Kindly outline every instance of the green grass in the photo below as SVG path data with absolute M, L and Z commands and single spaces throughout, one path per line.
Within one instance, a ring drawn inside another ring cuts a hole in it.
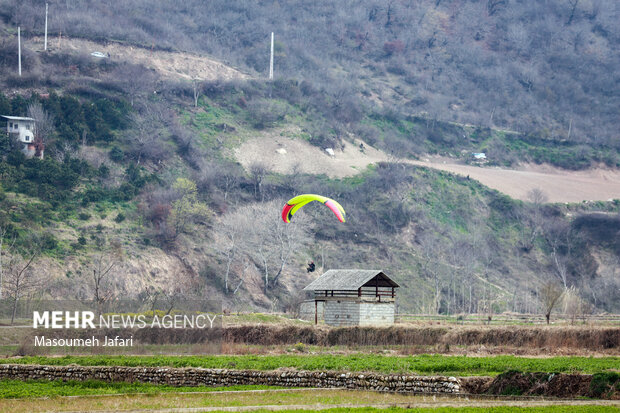
M 246 323 L 253 324 L 257 323 L 270 324 L 278 324 L 283 323 L 304 325 L 309 323 L 302 320 L 293 319 L 276 314 L 254 313 L 240 313 L 236 314 L 226 315 L 224 318 L 224 324 L 242 324 Z
M 22 381 L 18 380 L 0 380 L 0 399 L 69 396 L 77 396 L 111 394 L 125 394 L 140 393 L 153 394 L 167 392 L 204 392 L 250 390 L 281 389 L 281 387 L 260 385 L 240 385 L 224 387 L 209 387 L 205 386 L 189 387 L 177 387 L 144 383 L 126 383 L 122 382 L 110 383 L 96 380 L 78 381 L 73 380 L 65 381 L 57 380 L 53 381 L 37 380 Z
M 523 407 L 504 406 L 490 407 L 463 407 L 457 408 L 453 407 L 411 408 L 392 407 L 383 409 L 379 408 L 364 407 L 358 408 L 337 408 L 322 410 L 320 412 L 333 413 L 344 413 L 348 412 L 355 413 L 395 412 L 400 412 L 421 413 L 425 412 L 440 413 L 529 413 L 571 413 L 575 412 L 590 413 L 596 413 L 619 412 L 620 408 L 613 406 L 586 406 L 582 405 L 576 406 L 545 406 Z M 274 410 L 263 409 L 258 410 L 252 411 L 258 413 L 272 412 Z M 299 410 L 277 410 L 280 412 L 299 412 Z
M 354 354 L 352 355 L 250 355 L 218 356 L 68 356 L 55 358 L 45 357 L 28 357 L 0 360 L 1 363 L 39 364 L 44 365 L 65 365 L 74 364 L 86 366 L 136 366 L 155 367 L 159 366 L 271 370 L 284 367 L 302 370 L 365 371 L 384 373 L 411 373 L 425 375 L 433 375 L 437 374 L 461 376 L 482 375 L 494 376 L 511 370 L 527 372 L 585 373 L 590 374 L 620 369 L 620 357 L 566 357 L 532 358 L 509 356 L 479 357 L 433 355 L 422 355 L 401 357 L 372 354 Z

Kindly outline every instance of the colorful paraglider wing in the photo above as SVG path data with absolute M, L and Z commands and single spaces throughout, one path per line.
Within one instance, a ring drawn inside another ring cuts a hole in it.
M 340 222 L 345 222 L 346 213 L 341 205 L 334 200 L 323 196 L 312 194 L 303 194 L 293 198 L 286 203 L 282 211 L 282 218 L 284 222 L 289 223 L 296 211 L 308 203 L 315 201 L 321 202 L 331 209 Z

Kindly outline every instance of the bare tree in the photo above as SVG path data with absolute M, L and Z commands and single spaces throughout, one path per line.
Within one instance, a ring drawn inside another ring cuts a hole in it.
M 540 294 L 540 298 L 547 324 L 551 323 L 550 322 L 550 316 L 553 309 L 555 307 L 563 293 L 564 290 L 555 282 L 551 281 L 547 281 L 542 287 L 539 292 Z
M 546 222 L 544 232 L 545 238 L 551 250 L 551 259 L 555 274 L 563 284 L 564 288 L 568 288 L 568 268 L 567 264 L 571 256 L 571 229 L 570 225 L 563 221 L 556 219 Z
M 55 130 L 54 123 L 54 117 L 43 109 L 42 105 L 38 102 L 33 102 L 28 107 L 28 116 L 35 119 L 34 138 L 35 152 L 35 156 L 40 157 L 42 156 L 45 145 L 51 143 L 49 142 Z
M 4 240 L 6 236 L 7 232 L 6 226 L 0 226 L 0 299 L 4 298 L 3 297 L 3 291 L 2 289 L 3 285 L 4 269 L 5 253 L 5 247 Z M 9 251 L 14 243 L 14 239 L 11 245 L 7 248 Z
M 277 212 L 280 208 L 280 202 L 274 201 L 267 203 L 250 205 L 242 207 L 222 218 L 216 227 L 221 233 L 217 235 L 215 249 L 224 258 L 225 272 L 225 285 L 230 288 L 230 278 L 235 263 L 243 263 L 246 256 L 257 267 L 262 274 L 265 292 L 276 286 L 297 251 L 308 242 L 307 226 L 306 219 L 302 213 L 295 216 L 295 222 L 288 224 L 283 223 Z
M 244 244 L 244 232 L 251 227 L 252 223 L 248 221 L 246 216 L 238 212 L 234 212 L 223 216 L 215 225 L 214 232 L 216 239 L 214 243 L 214 248 L 219 255 L 223 258 L 225 264 L 224 279 L 225 292 L 229 294 L 229 279 L 235 262 L 243 259 L 244 251 L 242 247 Z
M 519 241 L 523 250 L 529 252 L 532 248 L 537 237 L 541 235 L 544 231 L 545 219 L 543 212 L 543 205 L 547 202 L 548 198 L 546 194 L 539 188 L 531 189 L 527 194 L 527 198 L 532 204 L 531 208 L 524 207 L 518 209 L 516 214 L 517 218 L 524 222 L 529 222 L 531 225 L 521 225 L 521 236 Z
M 571 287 L 565 290 L 562 298 L 563 310 L 564 314 L 568 316 L 571 320 L 571 324 L 574 324 L 576 319 L 579 315 L 583 313 L 584 305 L 583 301 L 580 296 L 579 290 L 575 286 L 571 286 Z
M 98 253 L 94 254 L 88 269 L 90 273 L 90 282 L 93 299 L 100 313 L 106 302 L 112 299 L 116 293 L 116 289 L 114 283 L 115 270 L 122 260 L 122 251 L 119 242 L 111 242 L 109 246 L 102 246 L 102 248 Z
M 430 235 L 426 235 L 419 238 L 420 246 L 420 252 L 422 260 L 422 271 L 424 275 L 432 280 L 433 292 L 432 304 L 430 308 L 434 314 L 438 314 L 441 306 L 441 294 L 443 286 L 443 281 L 441 277 L 441 267 L 437 261 L 440 257 L 440 244 L 437 239 Z
M 269 171 L 269 168 L 264 163 L 260 162 L 255 162 L 250 165 L 249 170 L 251 178 L 254 188 L 254 197 L 259 200 L 259 197 L 262 193 L 262 184 L 265 177 Z
M 130 98 L 130 103 L 133 108 L 135 100 L 145 93 L 148 93 L 153 91 L 156 79 L 154 72 L 142 66 L 130 64 L 121 64 L 109 75 L 109 80 L 115 83 L 119 82 Z
M 12 311 L 11 324 L 13 324 L 19 300 L 25 295 L 31 292 L 41 285 L 41 281 L 30 269 L 31 265 L 38 254 L 38 251 L 34 251 L 24 258 L 17 253 L 11 254 L 2 269 L 6 272 L 4 280 L 6 293 L 6 297 L 12 302 Z
M 167 111 L 160 105 L 154 104 L 150 104 L 138 112 L 132 113 L 131 118 L 133 128 L 124 136 L 129 146 L 129 151 L 136 160 L 139 165 L 144 158 L 155 162 L 160 162 L 167 159 L 171 156 L 170 149 L 164 140 L 162 133 L 165 128 L 164 126 L 169 120 Z
M 200 80 L 196 78 L 192 80 L 193 95 L 194 101 L 194 107 L 198 107 L 198 101 L 202 87 Z
M 548 197 L 544 191 L 539 188 L 535 188 L 527 192 L 527 199 L 531 202 L 536 206 L 540 206 L 548 201 Z

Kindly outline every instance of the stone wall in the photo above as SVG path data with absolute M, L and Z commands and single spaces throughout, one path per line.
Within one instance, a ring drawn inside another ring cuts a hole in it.
M 269 371 L 184 368 L 152 367 L 92 366 L 51 366 L 6 364 L 0 366 L 0 379 L 35 380 L 99 380 L 109 382 L 135 382 L 181 386 L 196 386 L 267 385 L 293 387 L 338 388 L 404 392 L 439 393 L 460 393 L 460 381 L 453 377 L 433 377 L 406 375 L 393 375 L 307 371 Z

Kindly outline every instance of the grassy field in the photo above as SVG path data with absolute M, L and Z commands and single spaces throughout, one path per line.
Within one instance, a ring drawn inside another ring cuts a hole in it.
M 292 368 L 304 370 L 364 371 L 386 373 L 410 373 L 426 375 L 482 376 L 492 376 L 511 370 L 527 372 L 585 373 L 589 374 L 607 371 L 620 370 L 620 357 L 563 357 L 533 358 L 510 356 L 506 355 L 489 357 L 448 356 L 440 355 L 390 356 L 375 354 L 332 355 L 320 354 L 318 355 L 266 355 L 196 356 L 80 356 L 50 357 L 29 357 L 1 359 L 0 363 L 16 363 L 23 364 L 100 366 L 191 367 L 237 369 L 273 370 L 280 368 Z
M 523 412 L 527 411 L 556 413 L 577 411 L 594 412 L 618 412 L 618 402 L 602 401 L 518 400 L 503 398 L 493 398 L 477 399 L 453 397 L 411 395 L 330 389 L 292 390 L 261 390 L 196 392 L 190 393 L 173 392 L 113 394 L 107 396 L 97 395 L 70 397 L 60 397 L 51 390 L 46 397 L 37 397 L 33 395 L 29 397 L 0 399 L 0 411 L 21 412 L 110 410 L 171 409 L 180 407 L 216 411 L 220 408 L 246 408 L 255 411 L 271 411 L 285 407 L 284 411 L 309 410 L 324 410 L 338 412 L 397 412 L 404 411 L 414 405 L 419 412 Z M 38 389 L 40 394 L 45 385 L 40 383 Z M 49 384 L 48 389 L 55 389 L 55 384 Z M 99 391 L 107 385 L 102 384 Z
M 57 380 L 53 381 L 41 380 L 0 380 L 0 399 L 31 398 L 66 396 L 76 396 L 122 394 L 155 394 L 173 392 L 212 392 L 225 390 L 230 391 L 277 389 L 282 388 L 275 386 L 251 385 L 242 385 L 223 387 L 209 387 L 205 386 L 187 387 L 177 387 L 166 385 L 159 385 L 144 383 L 129 383 L 119 382 L 111 383 L 97 380 L 79 381 L 72 380 L 66 381 Z

